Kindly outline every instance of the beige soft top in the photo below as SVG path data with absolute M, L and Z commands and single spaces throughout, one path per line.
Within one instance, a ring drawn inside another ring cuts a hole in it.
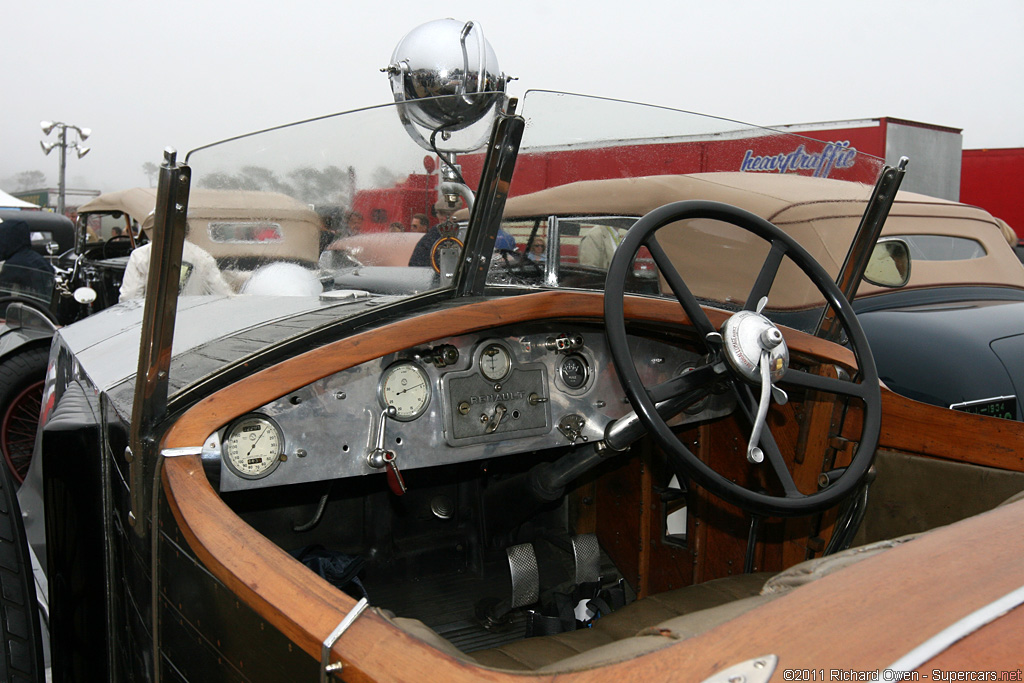
M 571 183 L 507 200 L 505 218 L 601 215 L 641 216 L 665 204 L 686 199 L 712 200 L 738 206 L 769 220 L 795 238 L 833 277 L 838 274 L 872 189 L 869 185 L 785 174 L 755 174 L 732 172 L 599 180 Z M 885 236 L 929 234 L 965 237 L 983 244 L 986 256 L 961 261 L 913 261 L 909 288 L 952 284 L 1024 287 L 1024 270 L 1004 237 L 995 218 L 980 208 L 909 192 L 899 192 L 881 235 Z M 767 253 L 767 244 L 749 234 L 708 220 L 666 227 L 659 240 L 697 295 L 721 301 L 740 301 L 745 298 Z M 801 308 L 820 304 L 820 298 L 788 262 L 783 266 L 769 300 L 772 308 Z M 864 283 L 857 294 L 863 296 L 889 291 Z
M 191 189 L 189 197 L 189 239 L 216 258 L 251 257 L 273 259 L 297 259 L 316 263 L 319 255 L 319 234 L 321 223 L 319 216 L 305 204 L 284 194 L 270 192 L 227 190 Z M 79 207 L 79 213 L 122 211 L 132 217 L 148 235 L 152 233 L 157 188 L 132 188 L 104 194 Z M 214 239 L 213 225 L 252 224 L 271 224 L 280 228 L 280 238 L 263 241 Z

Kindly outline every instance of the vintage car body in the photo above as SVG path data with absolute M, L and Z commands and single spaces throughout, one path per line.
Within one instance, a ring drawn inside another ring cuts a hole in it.
M 31 211 L 0 209 L 0 220 L 11 218 L 19 218 L 28 222 L 32 230 L 32 248 L 41 255 L 52 258 L 72 248 L 74 240 L 74 227 L 72 221 L 65 216 L 45 211 Z
M 161 166 L 147 301 L 114 307 L 56 333 L 40 423 L 41 490 L 22 492 L 6 518 L 46 558 L 53 680 L 268 681 L 341 678 L 352 681 L 693 680 L 897 680 L 960 670 L 1019 676 L 1019 634 L 1024 622 L 1023 502 L 1000 503 L 1024 488 L 1023 424 L 920 404 L 883 388 L 856 314 L 828 273 L 787 234 L 751 213 L 708 200 L 645 205 L 609 267 L 603 292 L 522 279 L 510 260 L 494 265 L 494 248 L 519 154 L 570 143 L 616 154 L 625 135 L 723 135 L 768 153 L 775 134 L 676 111 L 560 93 L 531 92 L 518 105 L 501 97 L 503 80 L 477 26 L 444 19 L 416 30 L 399 46 L 390 69 L 396 104 L 332 115 L 210 145 Z M 441 271 L 424 291 L 377 295 L 330 286 L 319 296 L 177 296 L 191 184 L 259 161 L 280 177 L 313 164 L 392 163 L 397 177 L 421 165 L 423 148 L 439 154 L 450 174 L 440 192 L 475 199 L 453 272 Z M 675 266 L 661 244 L 674 229 L 721 238 L 721 264 L 751 245 L 763 247 L 735 300 L 697 300 L 701 282 Z M 834 315 L 817 336 L 773 322 L 775 298 L 786 300 L 792 268 L 803 271 Z M 842 168 L 861 202 L 873 194 L 864 179 L 880 176 L 871 216 L 894 173 L 860 154 Z M 643 248 L 673 292 L 628 293 Z M 457 157 L 483 142 L 486 156 L 480 178 L 460 176 Z M 31 653 L 33 631 L 2 623 L 5 648 Z M 448 69 L 427 68 L 407 45 L 446 49 Z M 868 219 L 848 250 L 867 256 L 881 222 Z M 11 581 L 18 580 L 21 539 L 0 537 Z M 858 282 L 866 263 L 857 258 L 838 275 Z M 825 159 L 826 147 L 799 141 L 809 158 Z M 29 653 L 8 666 L 30 677 Z M 849 346 L 826 339 L 837 328 Z
M 278 193 L 236 190 L 195 189 L 192 194 L 193 207 L 190 216 L 191 241 L 209 253 L 225 267 L 266 258 L 304 263 L 308 265 L 315 264 L 319 256 L 318 242 L 321 220 L 308 206 L 293 198 Z M 102 195 L 82 206 L 79 213 L 92 214 L 125 213 L 149 239 L 152 233 L 157 188 L 132 188 Z

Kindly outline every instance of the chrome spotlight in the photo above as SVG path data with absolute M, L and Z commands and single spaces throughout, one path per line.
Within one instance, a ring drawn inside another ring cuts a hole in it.
M 382 70 L 389 74 L 394 98 L 399 105 L 399 113 L 413 138 L 427 150 L 438 151 L 424 139 L 424 132 L 435 138 L 440 132 L 447 140 L 451 133 L 465 129 L 492 114 L 497 104 L 502 102 L 508 78 L 499 70 L 496 56 L 478 24 L 448 18 L 429 22 L 414 29 L 401 40 L 393 53 L 390 65 Z M 469 151 L 471 147 L 447 151 Z M 414 130 L 413 125 L 426 130 Z

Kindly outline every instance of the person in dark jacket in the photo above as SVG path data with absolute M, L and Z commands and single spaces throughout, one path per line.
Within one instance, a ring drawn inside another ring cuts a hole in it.
M 13 293 L 23 293 L 47 300 L 51 299 L 53 284 L 53 269 L 43 256 L 31 249 L 31 231 L 27 222 L 19 218 L 9 218 L 5 220 L 0 219 L 0 261 L 4 261 L 0 273 L 0 294 Z

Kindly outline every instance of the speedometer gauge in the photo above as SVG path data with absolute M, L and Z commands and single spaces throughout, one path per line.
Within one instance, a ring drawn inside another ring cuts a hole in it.
M 431 393 L 430 381 L 425 370 L 417 364 L 410 362 L 400 362 L 387 367 L 381 378 L 379 388 L 379 396 L 382 404 L 386 407 L 394 407 L 395 411 L 394 418 L 403 421 L 413 420 L 423 414 L 429 404 Z
M 279 465 L 284 448 L 284 440 L 280 429 L 274 421 L 264 415 L 251 414 L 242 417 L 230 425 L 225 433 L 223 450 L 228 467 L 238 476 L 248 479 L 258 479 L 268 475 Z

